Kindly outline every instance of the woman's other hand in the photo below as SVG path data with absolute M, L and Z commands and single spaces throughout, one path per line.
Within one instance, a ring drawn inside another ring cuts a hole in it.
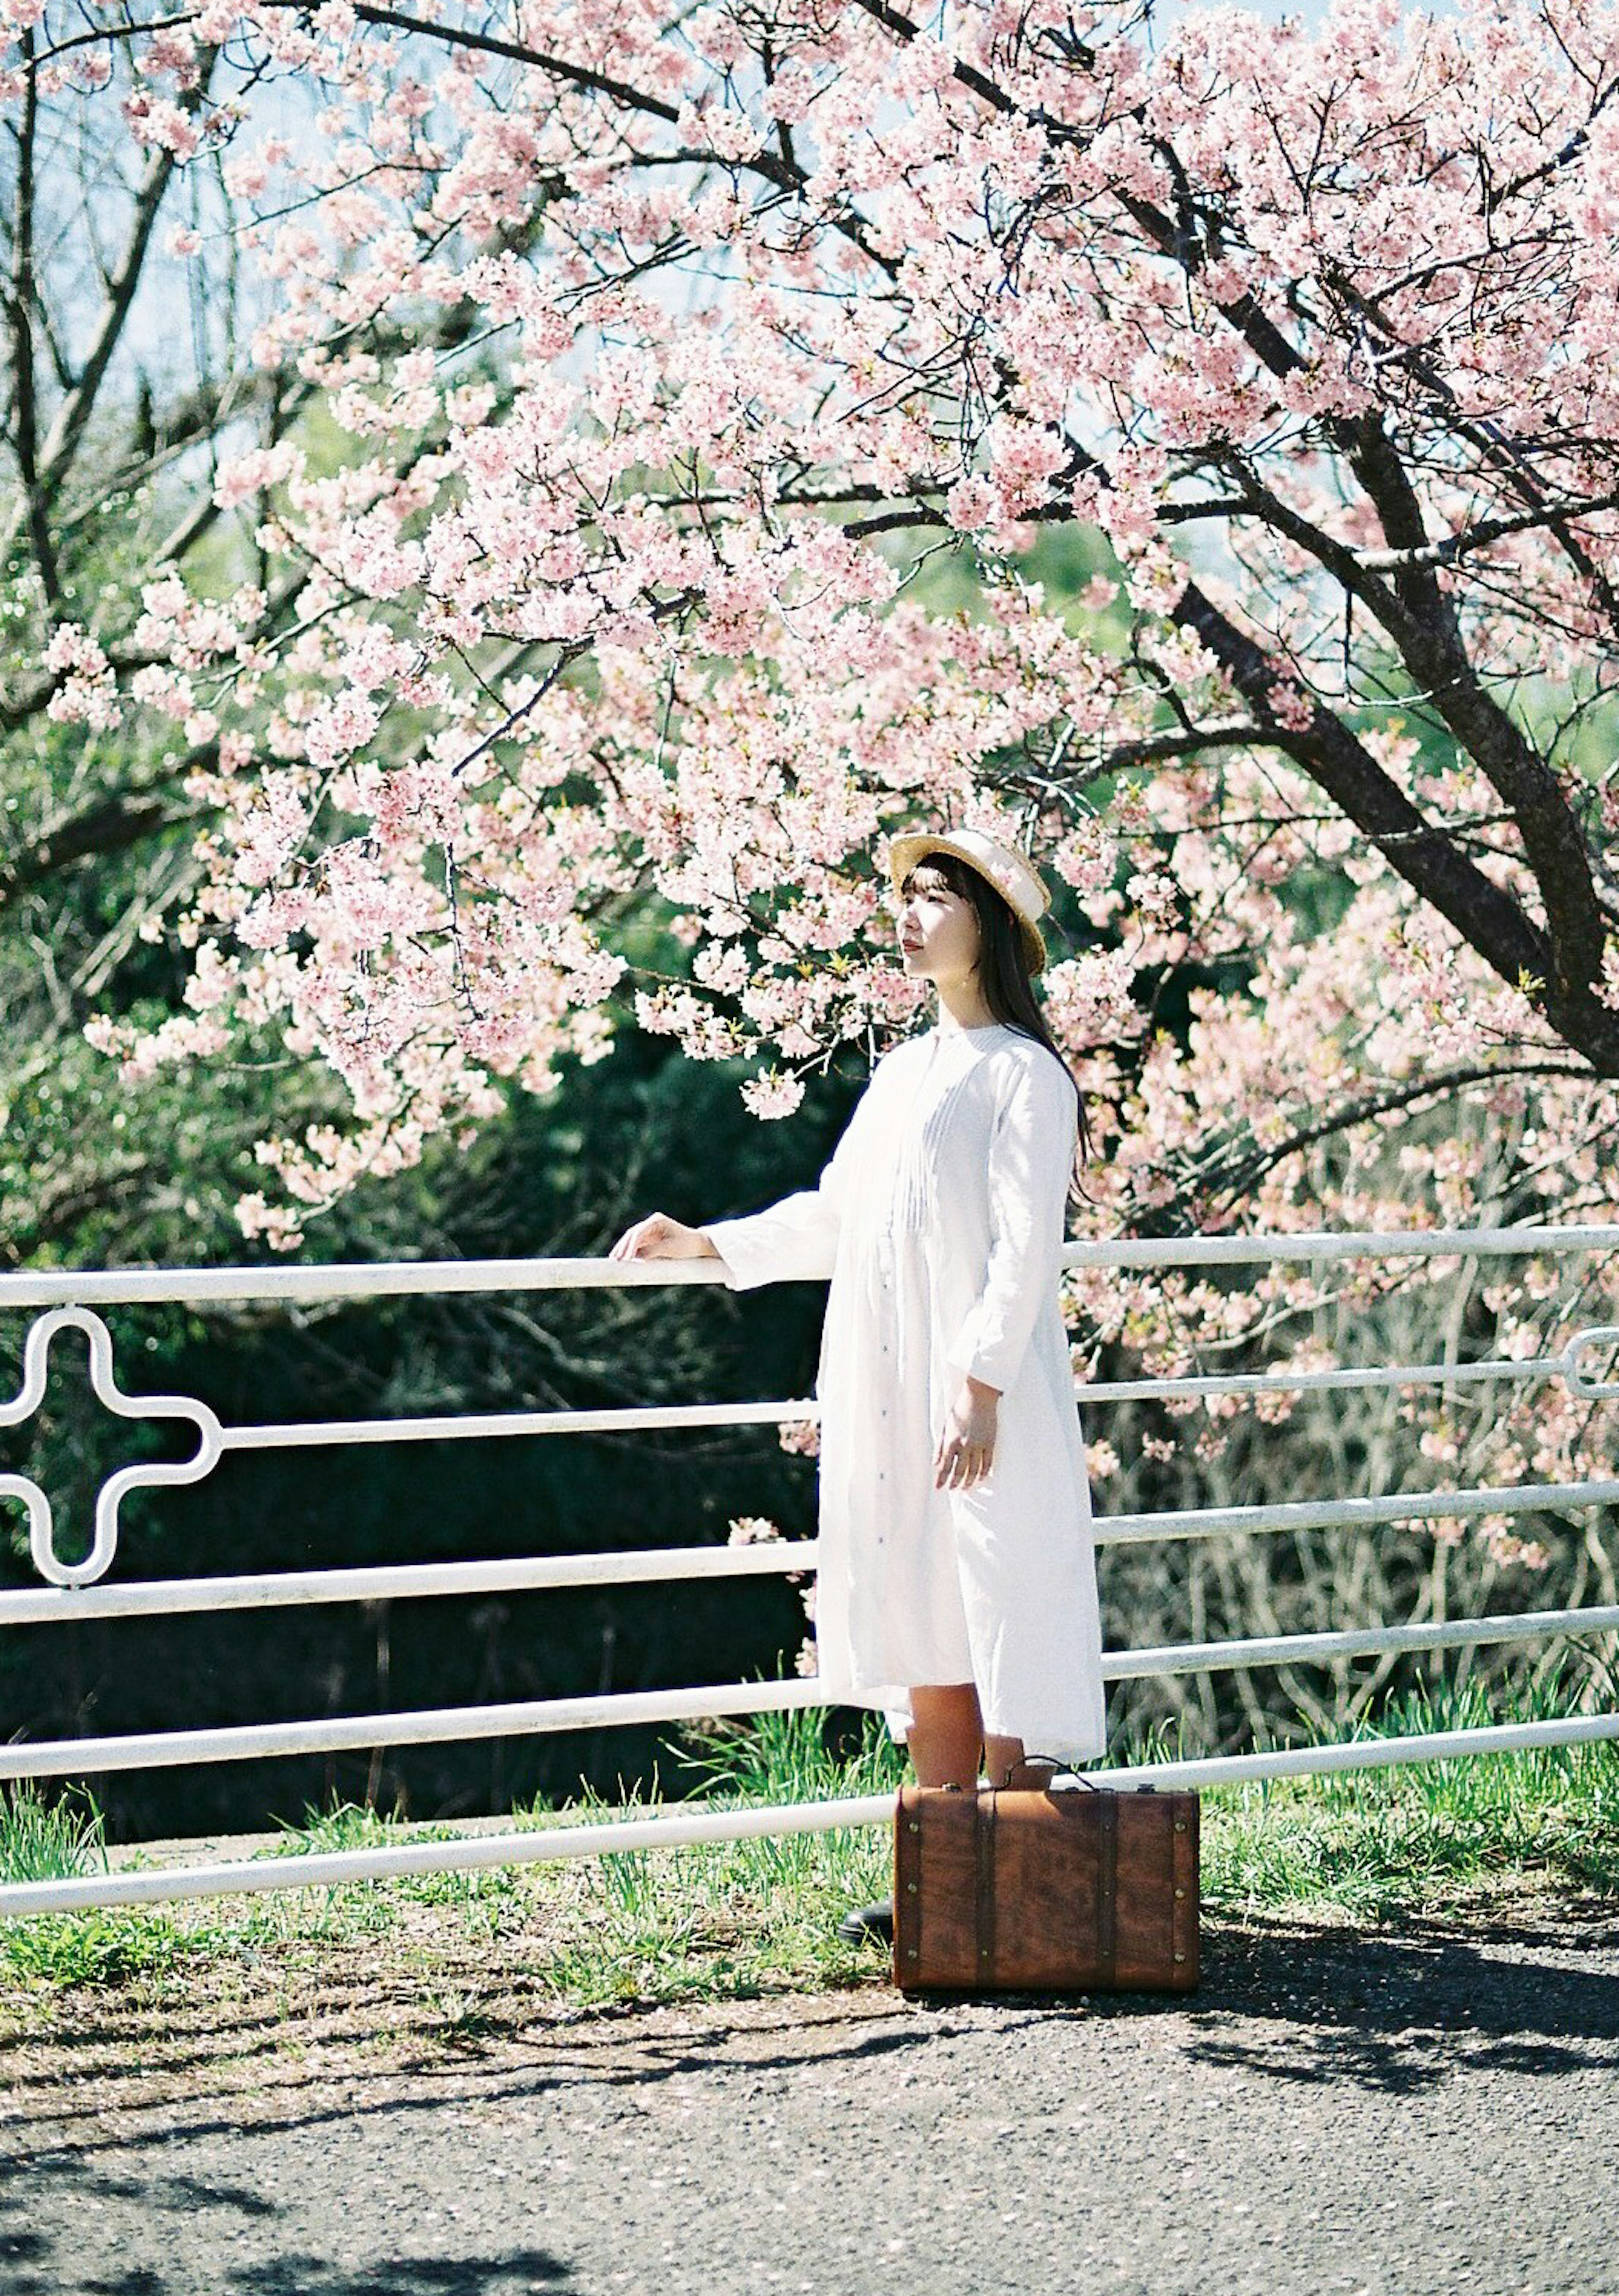
M 999 1390 L 970 1377 L 965 1378 L 946 1418 L 933 1460 L 935 1488 L 967 1489 L 984 1480 L 991 1470 L 996 1441 Z
M 675 1259 L 718 1258 L 715 1248 L 704 1231 L 686 1226 L 661 1213 L 652 1213 L 634 1224 L 613 1244 L 608 1257 L 614 1260 L 645 1259 Z

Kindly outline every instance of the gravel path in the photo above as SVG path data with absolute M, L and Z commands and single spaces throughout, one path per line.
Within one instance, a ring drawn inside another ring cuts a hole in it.
M 311 1969 L 297 1998 L 253 1982 L 192 2013 L 102 2007 L 0 2042 L 0 2291 L 18 2296 L 740 2296 L 775 2290 L 845 2296 L 1605 2296 L 1619 2281 L 1619 1907 L 1562 1902 L 1368 1933 L 1278 1923 L 1206 1923 L 1206 1980 L 1192 2001 L 907 2005 L 883 1985 L 705 2008 L 572 2016 L 518 1986 L 494 1997 L 398 1991 L 368 1977 L 364 1947 Z

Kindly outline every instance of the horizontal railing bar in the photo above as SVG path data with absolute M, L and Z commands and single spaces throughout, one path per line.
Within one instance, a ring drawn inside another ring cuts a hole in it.
M 299 1887 L 326 1887 L 430 1874 L 527 1866 L 560 1858 L 634 1852 L 892 1823 L 895 1802 L 891 1793 L 725 1812 L 675 1810 L 670 1816 L 342 1851 L 290 1855 L 191 1867 L 135 1869 L 0 1887 L 0 1920 L 114 1904 L 145 1904 Z M 1619 1716 L 1599 1716 L 1422 1734 L 1401 1740 L 1361 1739 L 1323 1746 L 1131 1767 L 1087 1774 L 1098 1786 L 1125 1790 L 1149 1784 L 1165 1790 L 1260 1783 L 1271 1779 L 1609 1742 L 1619 1737 Z
M 144 1268 L 108 1271 L 20 1272 L 0 1275 L 0 1308 L 195 1301 L 328 1300 L 352 1297 L 525 1291 L 636 1288 L 650 1284 L 723 1283 L 725 1271 L 718 1261 L 617 1261 L 604 1257 L 356 1263 L 185 1270 Z M 1244 1234 L 1067 1242 L 1059 1256 L 1066 1267 L 1195 1267 L 1420 1257 L 1494 1257 L 1619 1250 L 1619 1226 Z
M 677 1810 L 667 1816 L 464 1837 L 449 1841 L 412 1842 L 364 1850 L 271 1856 L 200 1867 L 139 1869 L 0 1887 L 0 1920 L 109 1904 L 144 1904 L 298 1887 L 322 1887 L 455 1871 L 477 1871 L 566 1858 L 647 1850 L 891 1823 L 895 1796 L 879 1794 L 823 1801 L 694 1815 Z
M 814 1398 L 708 1405 L 634 1406 L 240 1425 L 221 1430 L 220 1449 L 233 1451 L 320 1446 L 582 1433 L 617 1433 L 686 1428 L 817 1423 L 821 1407 Z M 1149 1380 L 1076 1382 L 1075 1398 L 1079 1405 L 1217 1395 L 1392 1389 L 1418 1384 L 1456 1384 L 1500 1380 L 1528 1381 L 1567 1374 L 1566 1357 L 1483 1360 L 1469 1363 L 1345 1368 L 1312 1373 L 1212 1375 Z
M 587 1556 L 535 1558 L 143 1582 L 125 1586 L 9 1590 L 0 1594 L 0 1627 L 113 1617 L 489 1593 L 809 1570 L 818 1559 L 817 1542 L 805 1539 L 742 1547 L 647 1550 Z M 1386 1497 L 1096 1517 L 1092 1529 L 1099 1546 L 1228 1534 L 1254 1535 L 1290 1529 L 1382 1526 L 1418 1518 L 1468 1519 L 1497 1512 L 1511 1517 L 1554 1507 L 1619 1504 L 1619 1480 L 1421 1492 Z
M 1263 1234 L 1064 1242 L 1059 1257 L 1067 1267 L 1139 1267 L 1322 1262 L 1419 1257 L 1500 1257 L 1619 1250 L 1619 1226 L 1570 1226 L 1562 1227 L 1373 1232 L 1305 1232 L 1288 1234 Z
M 0 1309 L 67 1305 L 91 1306 L 217 1301 L 311 1303 L 350 1298 L 633 1288 L 661 1283 L 701 1284 L 724 1283 L 725 1275 L 718 1261 L 616 1261 L 605 1257 L 356 1263 L 179 1270 L 148 1268 L 0 1275 Z
M 812 1538 L 737 1546 L 617 1551 L 586 1554 L 292 1571 L 0 1591 L 0 1627 L 114 1618 L 541 1590 L 647 1582 L 715 1579 L 814 1569 L 819 1542 Z
M 624 1433 L 654 1431 L 818 1423 L 819 1401 L 807 1398 L 715 1404 L 568 1409 L 315 1422 L 249 1423 L 221 1428 L 217 1440 L 220 1452 L 587 1433 Z M 1451 1384 L 1497 1379 L 1528 1380 L 1567 1373 L 1566 1357 L 1485 1360 L 1468 1364 L 1359 1368 L 1308 1374 L 1240 1374 L 1076 1383 L 1075 1400 L 1080 1405 L 1218 1395 L 1392 1388 L 1427 1383 Z
M 1484 1726 L 1392 1739 L 1369 1737 L 1314 1747 L 1134 1766 L 1120 1775 L 1132 1784 L 1180 1790 L 1264 1782 L 1272 1778 L 1327 1775 L 1425 1762 L 1610 1742 L 1619 1739 L 1619 1713 L 1516 1725 Z M 1109 1774 L 1096 1773 L 1096 1784 L 1109 1783 Z M 0 1890 L 0 1912 L 4 1911 L 4 1890 Z
M 818 1418 L 819 1406 L 812 1401 L 759 1401 L 653 1406 L 621 1406 L 339 1421 L 239 1425 L 221 1430 L 220 1449 L 241 1452 L 271 1448 L 576 1433 L 619 1433 L 685 1428 L 712 1428 L 790 1423 Z
M 789 1682 L 612 1694 L 469 1708 L 416 1710 L 178 1732 L 13 1743 L 0 1750 L 0 1777 L 88 1775 L 111 1771 L 413 1744 L 451 1742 L 499 1736 L 805 1707 L 820 1702 L 820 1683 L 808 1677 Z M 1102 1679 L 1113 1681 L 1410 1650 L 1424 1650 L 1619 1628 L 1619 1606 L 1487 1616 L 1440 1623 L 1104 1652 Z
M 1175 1378 L 1081 1382 L 1075 1395 L 1083 1406 L 1093 1401 L 1117 1402 L 1208 1396 L 1396 1389 L 1408 1385 L 1460 1384 L 1500 1380 L 1525 1381 L 1566 1376 L 1568 1366 L 1566 1356 L 1522 1359 L 1482 1359 L 1453 1365 L 1435 1364 L 1406 1366 L 1342 1367 L 1331 1371 L 1188 1376 Z
M 1113 1681 L 1294 1663 L 1321 1663 L 1330 1660 L 1533 1639 L 1561 1634 L 1577 1635 L 1619 1630 L 1619 1606 L 1490 1615 L 1434 1623 L 1171 1645 L 1103 1654 L 1102 1677 Z
M 1417 1518 L 1469 1519 L 1494 1513 L 1509 1518 L 1564 1506 L 1606 1505 L 1619 1503 L 1619 1480 L 1605 1479 L 1581 1484 L 1548 1484 L 1397 1494 L 1378 1498 L 1292 1503 L 1097 1517 L 1093 1528 L 1098 1545 L 1125 1545 L 1174 1538 L 1346 1527 L 1377 1527 Z
M 97 1775 L 108 1772 L 416 1744 L 459 1742 L 484 1739 L 790 1710 L 821 1702 L 818 1683 L 806 1677 L 787 1681 L 714 1685 L 365 1715 L 181 1731 L 7 1743 L 0 1748 L 0 1778 Z

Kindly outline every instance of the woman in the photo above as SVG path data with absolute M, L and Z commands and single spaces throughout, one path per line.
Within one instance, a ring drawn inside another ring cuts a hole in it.
M 829 1701 L 883 1707 L 924 1785 L 976 1786 L 980 1763 L 997 1783 L 1026 1750 L 1077 1761 L 1100 1753 L 1105 1735 L 1091 1505 L 1067 1344 L 1058 1304 L 1058 1256 L 1081 1128 L 1075 1086 L 1041 1018 L 1030 979 L 1043 968 L 1045 889 L 1023 857 L 977 829 L 895 838 L 889 853 L 904 972 L 936 989 L 936 1023 L 881 1059 L 818 1185 L 754 1215 L 691 1228 L 658 1212 L 634 1225 L 612 1249 L 613 1259 L 719 1257 L 732 1289 L 795 1278 L 831 1278 L 821 1356 L 820 1552 L 816 1616 L 819 1678 Z M 886 1932 L 888 1907 L 851 1915 L 843 1933 Z

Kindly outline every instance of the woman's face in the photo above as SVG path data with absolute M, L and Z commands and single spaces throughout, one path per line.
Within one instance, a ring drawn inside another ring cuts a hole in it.
M 964 984 L 976 972 L 980 953 L 980 927 L 971 900 L 951 889 L 940 872 L 923 862 L 909 873 L 895 916 L 904 970 L 907 977 L 928 979 L 937 986 Z

